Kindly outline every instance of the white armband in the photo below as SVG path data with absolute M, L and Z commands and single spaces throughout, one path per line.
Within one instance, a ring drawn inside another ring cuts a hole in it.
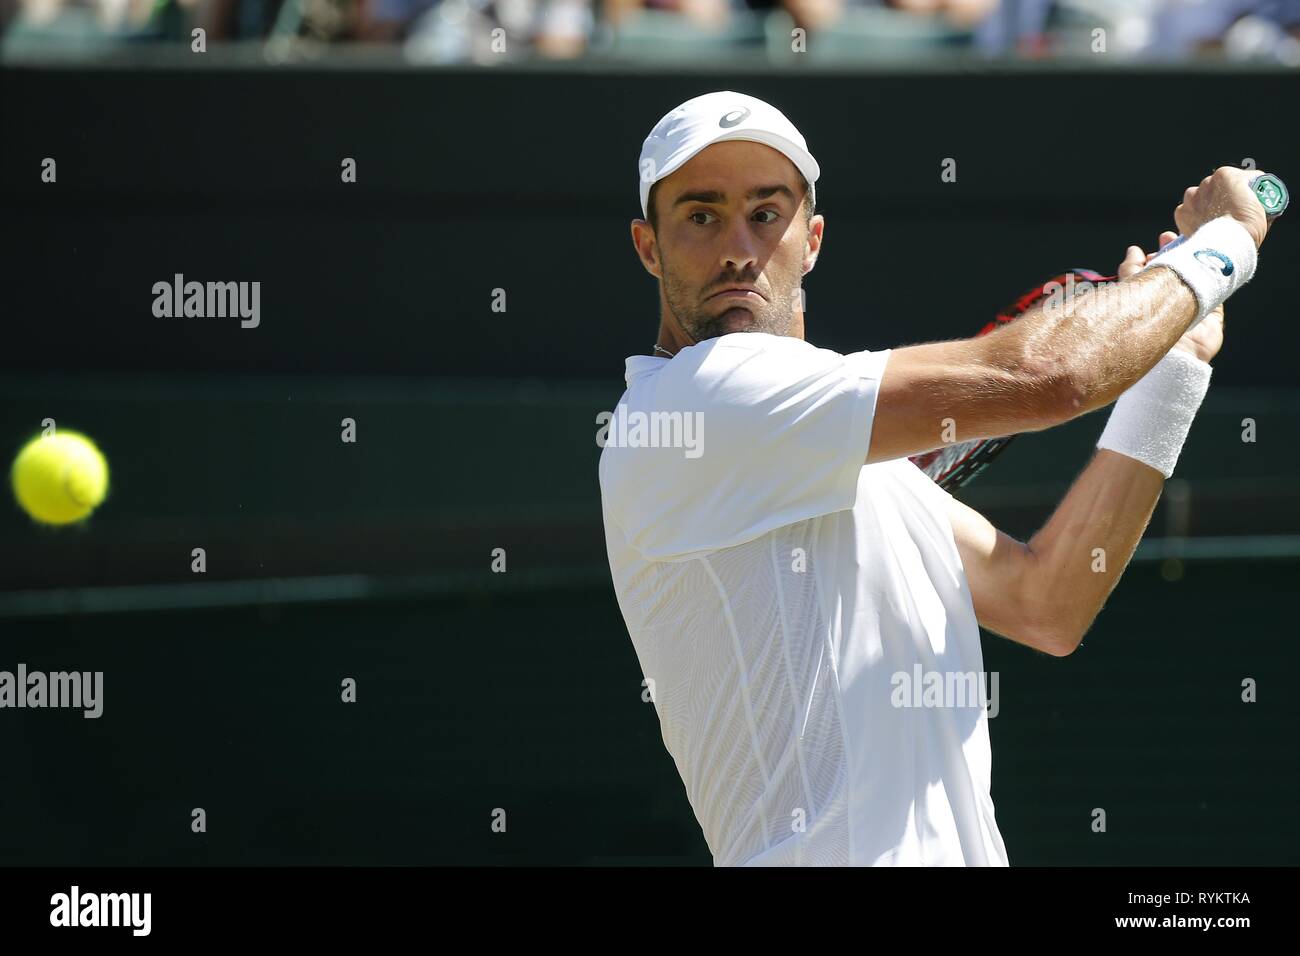
M 1142 462 L 1162 473 L 1166 479 L 1171 476 L 1195 415 L 1207 391 L 1212 371 L 1211 366 L 1185 350 L 1174 348 L 1116 401 L 1098 445 Z
M 1193 291 L 1198 303 L 1198 313 L 1190 328 L 1195 325 L 1253 277 L 1257 263 L 1257 249 L 1253 238 L 1245 227 L 1231 217 L 1223 216 L 1204 224 L 1189 237 L 1181 237 L 1166 245 L 1141 271 L 1163 266 L 1173 269 Z

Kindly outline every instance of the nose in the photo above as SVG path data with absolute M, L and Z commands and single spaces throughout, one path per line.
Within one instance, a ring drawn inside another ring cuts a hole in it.
M 725 231 L 721 251 L 721 264 L 728 272 L 743 276 L 755 274 L 760 261 L 760 245 L 751 223 L 746 219 L 740 218 L 731 220 Z

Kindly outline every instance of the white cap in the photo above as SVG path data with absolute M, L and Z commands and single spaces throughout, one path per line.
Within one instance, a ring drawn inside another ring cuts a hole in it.
M 722 141 L 739 140 L 758 142 L 778 150 L 793 162 L 807 181 L 815 203 L 815 183 L 819 176 L 819 165 L 808 150 L 804 138 L 790 121 L 775 107 L 750 95 L 728 91 L 720 91 L 701 95 L 685 102 L 661 118 L 644 141 L 638 165 L 642 214 L 648 217 L 648 196 L 653 184 L 668 176 L 709 145 Z

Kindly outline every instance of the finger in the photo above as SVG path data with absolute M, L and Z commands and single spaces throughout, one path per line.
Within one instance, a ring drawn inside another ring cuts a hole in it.
M 1118 275 L 1123 278 L 1133 274 L 1140 270 L 1146 261 L 1146 255 L 1141 248 L 1135 245 L 1130 245 L 1126 250 L 1124 258 L 1117 271 Z
M 1177 233 L 1167 229 L 1158 236 L 1158 249 L 1162 250 L 1167 245 L 1178 237 Z M 1155 251 L 1147 255 L 1146 260 L 1149 263 L 1159 252 Z

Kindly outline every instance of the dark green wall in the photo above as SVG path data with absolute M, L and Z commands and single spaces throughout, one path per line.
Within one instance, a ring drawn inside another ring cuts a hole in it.
M 1277 117 L 1284 104 L 1300 101 L 1300 76 L 1295 71 L 1043 70 L 646 74 L 623 69 L 497 71 L 7 69 L 0 90 L 0 209 L 5 215 L 7 344 L 0 369 L 402 374 L 471 377 L 618 378 L 623 356 L 649 348 L 657 320 L 656 286 L 635 257 L 627 225 L 639 212 L 636 165 L 642 140 L 661 115 L 691 95 L 729 87 L 771 99 L 801 128 L 823 169 L 817 193 L 828 222 L 821 258 L 805 283 L 811 339 L 843 351 L 970 334 L 1028 285 L 1075 265 L 1113 271 L 1129 243 L 1152 246 L 1184 193 L 1216 166 L 1252 159 L 1297 183 L 1300 132 Z M 1276 304 L 1300 299 L 1300 232 L 1292 226 L 1271 236 L 1258 277 L 1234 302 L 1233 316 L 1249 320 L 1221 373 L 1223 383 L 1279 386 L 1294 383 L 1294 326 Z M 241 329 L 233 319 L 154 319 L 151 288 L 179 273 L 196 280 L 261 281 L 263 317 L 258 329 Z M 38 180 L 44 157 L 58 160 L 57 186 Z M 1126 105 L 1165 88 L 1179 91 L 1141 110 Z M 340 183 L 342 158 L 357 160 L 358 183 Z M 494 289 L 506 290 L 508 312 L 491 312 Z M 957 182 L 939 178 L 945 158 L 956 160 Z
M 625 355 L 646 350 L 655 328 L 654 287 L 629 248 L 637 150 L 649 126 L 671 105 L 708 88 L 744 89 L 776 101 L 803 128 L 820 160 L 828 243 L 807 287 L 812 340 L 844 351 L 968 334 L 1032 282 L 1071 264 L 1111 269 L 1129 242 L 1151 243 L 1184 190 L 1215 165 L 1251 156 L 1282 173 L 1298 151 L 1294 124 L 1266 122 L 1277 103 L 1295 100 L 1296 74 L 1010 73 L 646 76 L 632 73 L 28 70 L 6 70 L 0 85 L 0 228 L 6 265 L 0 376 L 0 450 L 8 457 L 48 417 L 96 437 L 112 464 L 112 495 L 86 526 L 37 529 L 10 504 L 0 508 L 0 668 L 104 670 L 105 717 L 53 711 L 0 711 L 0 863 L 452 863 L 710 862 L 649 704 L 606 574 L 596 483 L 595 415 L 617 401 Z M 1291 863 L 1298 861 L 1294 600 L 1297 558 L 1187 561 L 1178 576 L 1147 560 L 1134 563 L 1079 653 L 1059 661 L 986 637 L 986 669 L 1000 672 L 1001 713 L 992 723 L 995 803 L 1013 863 Z M 1300 422 L 1290 305 L 1300 293 L 1296 231 L 1282 223 L 1264 251 L 1259 277 L 1230 305 L 1228 342 L 1181 464 L 1193 536 L 1300 534 L 1294 465 Z M 1011 534 L 1031 535 L 1085 461 L 1103 422 L 1095 415 L 1016 443 L 965 496 Z M 263 323 L 153 318 L 151 285 L 173 275 L 263 282 Z M 1181 91 L 1152 111 L 1116 107 L 1171 82 Z M 360 184 L 337 183 L 340 157 L 358 158 Z M 1192 142 L 1208 113 L 1217 117 L 1213 148 Z M 59 185 L 38 184 L 39 161 L 58 158 Z M 959 183 L 939 183 L 939 160 L 958 158 Z M 358 704 L 338 702 L 343 677 L 359 680 Z M 208 810 L 209 834 L 190 834 L 189 811 Z M 1109 833 L 1090 833 L 1091 808 L 1108 810 Z M 1240 682 L 1259 680 L 1259 703 L 1240 703 Z M 357 419 L 357 444 L 339 441 L 341 418 Z M 505 836 L 488 830 L 494 806 L 509 813 Z M 191 548 L 207 549 L 207 574 L 190 572 Z M 1244 416 L 1258 420 L 1258 442 L 1239 440 Z M 493 288 L 508 292 L 507 314 L 489 311 Z M 508 551 L 506 575 L 488 567 L 496 547 Z M 1149 536 L 1168 530 L 1162 504 Z
M 105 713 L 98 721 L 59 711 L 8 711 L 0 715 L 0 746 L 8 768 L 0 792 L 0 860 L 9 863 L 468 863 L 711 862 L 674 767 L 662 745 L 651 704 L 640 702 L 640 672 L 609 589 L 590 587 L 454 598 L 4 620 L 5 659 L 51 670 L 72 665 L 105 671 Z M 1295 745 L 1300 719 L 1290 677 L 1297 663 L 1292 622 L 1295 561 L 1190 564 L 1181 582 L 1166 582 L 1152 563 L 1133 566 L 1079 652 L 1057 660 L 986 635 L 986 670 L 999 672 L 999 713 L 991 722 L 994 800 L 1012 864 L 1300 864 L 1295 807 L 1300 797 Z M 208 834 L 189 833 L 189 811 L 199 805 L 208 811 Z M 339 702 L 339 681 L 348 675 L 359 682 L 356 704 Z M 1259 703 L 1240 703 L 1240 681 L 1258 680 Z M 490 833 L 490 815 L 496 806 L 507 809 L 507 833 Z M 1089 830 L 1094 807 L 1108 811 L 1108 833 Z

